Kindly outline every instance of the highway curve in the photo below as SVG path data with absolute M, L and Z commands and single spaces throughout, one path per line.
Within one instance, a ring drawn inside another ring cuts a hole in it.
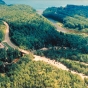
M 54 60 L 50 60 L 49 58 L 37 56 L 38 55 L 34 55 L 35 58 L 33 59 L 36 61 L 40 61 L 38 60 L 42 61 L 47 62 L 47 63 L 52 65 L 60 69 L 68 71 L 70 70 L 64 65 L 62 63 L 58 62 L 57 62 Z M 6 31 L 5 38 L 3 42 L 5 42 L 10 46 L 15 49 L 17 49 L 22 52 L 26 54 L 28 54 L 30 53 L 26 50 L 21 49 L 17 46 L 12 43 L 9 36 L 9 26 L 4 20 L 3 22 L 6 26 Z M 87 78 L 88 78 L 88 76 L 83 75 L 85 74 L 78 73 L 74 71 L 70 71 L 72 74 L 76 74 L 80 75 L 82 79 Z M 66 33 L 66 30 L 65 31 Z M 63 32 L 63 31 L 62 30 L 62 32 Z

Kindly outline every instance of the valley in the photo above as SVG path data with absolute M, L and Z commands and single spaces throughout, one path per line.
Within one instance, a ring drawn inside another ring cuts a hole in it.
M 69 69 L 65 66 L 59 62 L 57 62 L 54 60 L 50 60 L 49 58 L 37 56 L 38 55 L 34 55 L 34 60 L 36 61 L 40 61 L 38 60 L 42 61 L 47 62 L 47 63 L 52 65 L 63 70 L 69 71 Z M 27 54 L 29 54 L 29 52 L 25 50 L 19 48 L 10 41 L 9 34 L 9 25 L 5 22 L 3 20 L 3 24 L 4 23 L 6 27 L 6 31 L 5 38 L 3 42 L 5 42 L 11 47 L 15 49 L 17 49 L 21 52 Z M 86 76 L 83 74 L 78 73 L 73 71 L 71 71 L 71 73 L 80 75 L 82 79 L 87 78 L 88 78 L 88 76 Z M 60 30 L 60 31 L 64 32 L 61 30 Z
M 56 23 L 53 19 L 51 22 L 52 17 L 49 22 L 49 20 L 40 14 L 36 13 L 36 10 L 31 7 L 27 5 L 0 5 L 0 19 L 1 17 L 0 24 L 1 28 L 0 33 L 0 40 L 4 47 L 0 49 L 0 87 L 3 88 L 49 88 L 47 87 L 54 88 L 87 88 L 88 86 L 88 57 L 87 59 L 88 55 L 87 56 L 88 50 L 88 40 L 87 31 L 80 31 L 77 29 L 71 30 L 61 24 L 62 26 L 58 26 L 60 25 L 57 20 Z M 81 17 L 81 19 L 85 20 L 85 19 Z M 66 20 L 65 18 L 66 22 L 68 22 L 67 18 Z M 81 16 L 78 16 L 78 20 L 79 18 Z M 83 26 L 87 27 L 85 24 Z

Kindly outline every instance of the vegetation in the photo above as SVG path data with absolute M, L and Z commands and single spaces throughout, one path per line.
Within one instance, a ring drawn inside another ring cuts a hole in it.
M 49 47 L 51 48 L 47 48 L 47 50 L 37 50 L 33 53 L 41 56 L 45 56 L 49 58 L 54 59 L 58 61 L 60 61 L 61 58 L 63 58 L 71 60 L 75 60 L 76 61 L 88 63 L 88 55 L 86 54 L 81 53 L 80 50 L 72 49 L 71 49 L 67 47 Z
M 5 32 L 5 26 L 2 22 L 1 20 L 0 22 L 0 42 L 2 42 L 4 38 Z
M 57 46 L 51 46 L 52 48 L 48 50 L 43 52 L 45 56 L 49 56 L 47 57 L 51 56 L 49 57 L 52 58 L 54 57 L 54 59 L 60 57 L 58 58 L 62 57 L 71 59 L 76 60 L 83 61 L 84 62 L 88 62 L 88 58 L 87 54 L 88 52 L 88 48 L 87 43 L 88 37 L 84 37 L 80 35 L 69 34 L 65 34 L 60 32 L 59 34 L 58 32 L 58 37 L 56 41 L 57 41 Z
M 64 20 L 64 26 L 70 28 L 76 29 L 77 31 L 77 29 L 80 30 L 87 29 L 88 27 L 88 19 L 82 16 L 76 15 L 73 17 L 66 17 Z M 85 32 L 86 32 L 86 31 L 85 30 Z
M 21 53 L 16 49 L 11 48 L 5 49 L 6 48 L 1 48 L 0 51 L 0 69 L 1 67 L 0 72 L 4 72 L 3 67 L 4 69 L 4 63 L 12 63 L 13 60 L 18 58 L 18 60 L 21 56 Z
M 1 18 L 9 23 L 10 29 L 10 36 L 12 41 L 17 45 L 22 48 L 27 49 L 36 49 L 41 48 L 50 44 L 52 44 L 53 41 L 52 41 L 55 37 L 54 35 L 53 37 L 53 33 L 55 35 L 57 33 L 54 29 L 54 28 L 48 20 L 43 17 L 38 15 L 39 14 L 36 14 L 35 10 L 30 7 L 31 6 L 23 5 L 19 5 L 5 6 L 1 5 L 3 6 L 0 6 L 0 11 L 1 9 L 0 16 Z M 50 38 L 51 36 L 51 40 Z
M 21 56 L 21 53 L 16 49 L 11 48 L 5 49 L 6 48 L 1 48 L 0 51 L 0 60 L 3 61 L 7 60 L 7 62 L 12 62 L 12 60 Z
M 11 46 L 10 46 L 5 42 L 2 43 L 4 46 L 5 47 L 11 48 Z
M 46 88 L 50 87 L 55 88 L 71 88 L 69 87 L 74 88 L 87 88 L 87 84 L 86 83 L 88 82 L 84 83 L 84 81 L 79 77 L 81 76 L 71 74 L 70 72 L 63 71 L 52 66 L 43 62 L 37 61 L 39 62 L 36 62 L 32 60 L 33 56 L 30 54 L 29 56 L 25 56 L 21 58 L 20 59 L 18 62 L 9 66 L 9 64 L 6 68 L 6 74 L 0 74 L 0 87 L 3 88 Z M 8 68 L 8 73 L 7 71 Z
M 71 70 L 73 70 L 79 73 L 84 73 L 82 74 L 88 75 L 88 65 L 83 64 L 75 61 L 70 60 L 60 59 L 60 62 L 64 64 L 66 66 Z
M 88 6 L 84 6 L 72 5 L 68 5 L 65 7 L 51 7 L 46 9 L 43 13 L 44 16 L 47 17 L 57 20 L 63 23 L 65 27 L 72 28 L 73 29 L 84 30 L 84 32 L 87 32 L 88 30 L 88 18 L 87 20 L 88 16 L 88 13 L 87 15 L 88 11 L 87 8 L 88 10 Z
M 85 78 L 84 80 L 87 85 L 88 83 L 88 78 Z
M 87 41 L 88 37 L 83 37 L 79 35 L 69 34 L 65 34 L 60 32 L 60 33 L 55 30 L 55 29 L 48 20 L 41 16 L 37 14 L 36 14 L 35 10 L 30 7 L 31 6 L 23 5 L 17 5 L 5 6 L 1 5 L 0 8 L 1 9 L 0 16 L 1 18 L 9 23 L 10 29 L 10 36 L 12 41 L 18 46 L 25 49 L 39 49 L 44 47 L 57 46 L 62 46 L 71 48 L 76 49 L 78 49 L 84 53 L 87 53 L 88 51 L 87 46 L 88 48 L 87 44 Z
M 4 5 L 0 5 L 0 18 L 8 23 L 10 28 L 10 34 L 9 34 L 12 41 L 14 43 L 18 46 L 24 49 L 30 49 L 35 50 L 40 49 L 44 47 L 49 47 L 47 48 L 53 47 L 57 47 L 46 51 L 45 50 L 42 54 L 52 58 L 57 57 L 56 59 L 63 57 L 74 59 L 76 60 L 88 62 L 87 56 L 86 56 L 82 58 L 81 54 L 84 55 L 88 53 L 88 37 L 84 37 L 80 35 L 70 34 L 65 34 L 61 32 L 57 32 L 50 22 L 48 20 L 41 16 L 37 14 L 35 10 L 29 6 L 25 5 L 8 5 L 10 6 Z M 55 68 L 50 65 L 46 64 L 43 62 L 36 62 L 32 60 L 33 56 L 30 54 L 29 56 L 25 56 L 21 57 L 20 51 L 9 48 L 7 50 L 3 49 L 1 49 L 0 58 L 0 66 L 1 70 L 0 77 L 0 87 L 3 88 L 45 88 L 49 87 L 56 88 L 71 88 L 69 87 L 78 88 L 86 88 L 87 83 L 87 79 L 86 78 L 84 82 L 78 75 L 73 75 L 69 72 L 63 71 Z M 20 58 L 17 63 L 10 63 L 16 58 Z M 6 57 L 8 58 L 7 62 L 12 64 L 9 64 L 5 66 L 3 65 L 4 61 L 6 64 Z M 56 46 L 60 47 L 62 48 L 55 49 L 58 47 Z M 65 50 L 65 54 L 64 55 L 63 50 Z M 78 56 L 80 57 L 78 60 Z M 49 55 L 53 54 L 52 55 L 52 56 Z M 55 57 L 54 55 L 55 52 Z M 66 50 L 65 48 L 66 46 Z

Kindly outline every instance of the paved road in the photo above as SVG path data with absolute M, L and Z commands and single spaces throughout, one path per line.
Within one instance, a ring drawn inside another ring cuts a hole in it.
M 5 38 L 3 42 L 7 42 L 7 44 L 13 48 L 19 48 L 17 46 L 13 44 L 10 40 L 9 33 L 9 26 L 5 21 L 4 23 L 6 26 L 6 31 Z
M 9 26 L 4 20 L 3 22 L 6 26 L 6 31 L 5 38 L 3 42 L 5 42 L 10 46 L 15 49 L 17 49 L 22 52 L 26 54 L 29 54 L 29 52 L 25 50 L 21 49 L 17 46 L 11 42 L 9 35 Z
M 56 21 L 50 18 L 46 18 L 51 21 L 52 25 L 53 25 L 57 28 L 55 29 L 60 32 L 74 34 L 72 33 L 78 34 L 82 34 L 88 36 L 88 33 L 75 30 L 72 30 L 61 27 L 57 24 L 59 22 L 57 21 Z M 37 10 L 37 13 L 40 15 L 42 15 L 43 11 L 39 10 Z
M 38 60 L 42 61 L 47 62 L 47 63 L 57 67 L 58 68 L 64 70 L 69 71 L 69 70 L 66 66 L 59 62 L 57 62 L 54 60 L 50 60 L 49 58 L 37 56 L 38 55 L 34 55 L 35 58 L 33 59 L 36 61 L 40 61 Z M 10 47 L 17 49 L 15 48 L 20 49 L 18 50 L 26 54 L 29 54 L 29 52 L 25 50 L 21 49 L 17 46 L 12 43 L 9 36 L 9 26 L 5 21 L 4 23 L 6 26 L 6 31 L 5 38 L 3 42 L 5 42 L 10 46 L 12 46 Z M 72 71 L 71 72 L 71 73 L 80 75 L 83 80 L 85 77 L 88 78 L 88 76 L 86 76 L 83 74 Z
M 60 27 L 56 24 L 58 22 L 50 18 L 46 18 L 52 22 L 52 26 L 53 24 L 55 26 L 57 31 L 60 31 L 66 33 L 71 33 L 71 31 L 64 28 Z M 42 15 L 43 11 L 39 10 L 37 10 L 37 13 L 40 15 Z

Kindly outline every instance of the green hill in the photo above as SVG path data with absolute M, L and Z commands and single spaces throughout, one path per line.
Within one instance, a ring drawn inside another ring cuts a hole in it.
M 32 61 L 32 57 L 33 58 L 31 55 L 31 53 L 29 56 L 25 56 L 20 59 L 17 63 L 10 65 L 7 66 L 5 72 L 6 70 L 6 74 L 0 74 L 0 87 L 3 88 L 87 88 L 86 83 L 84 83 L 84 81 L 79 77 L 81 76 L 71 74 L 70 72 L 64 71 L 63 71 L 52 66 L 43 62 L 37 61 L 39 62 Z
M 66 55 L 62 54 L 67 57 L 71 55 L 72 55 L 73 50 L 75 55 L 77 54 L 80 53 L 88 53 L 88 49 L 87 42 L 88 37 L 84 37 L 80 35 L 69 34 L 65 34 L 60 32 L 57 32 L 50 22 L 45 18 L 44 17 L 37 14 L 35 10 L 31 7 L 27 5 L 10 5 L 8 6 L 4 5 L 0 5 L 0 18 L 8 23 L 10 28 L 10 33 L 9 35 L 13 43 L 14 43 L 21 48 L 30 50 L 30 49 L 34 50 L 39 49 L 45 47 L 49 47 L 60 46 L 59 50 L 62 49 L 64 47 L 68 47 L 67 50 L 68 48 L 67 52 L 69 51 L 68 55 Z M 28 56 L 19 57 L 19 53 L 16 49 L 16 53 L 13 49 L 10 49 L 6 52 L 5 50 L 1 50 L 2 53 L 1 54 L 0 59 L 1 57 L 0 66 L 2 73 L 0 73 L 0 87 L 3 88 L 50 88 L 87 88 L 87 79 L 85 83 L 84 79 L 83 81 L 80 76 L 71 74 L 71 72 L 69 72 L 63 71 L 52 66 L 43 62 L 36 62 L 32 60 L 33 58 L 33 56 L 31 54 Z M 17 63 L 8 65 L 4 68 L 3 64 L 3 60 L 5 60 L 5 58 L 7 55 L 10 61 L 8 62 L 10 62 L 15 58 L 20 58 Z M 57 49 L 53 49 L 49 51 L 52 51 L 49 55 L 47 50 L 47 56 L 55 55 L 55 57 L 59 55 L 56 55 L 61 53 L 61 55 L 63 51 L 61 50 L 61 52 L 57 51 L 55 51 L 56 54 L 53 53 L 55 52 L 53 51 Z M 78 52 L 75 54 L 75 51 L 77 51 L 78 49 Z M 70 52 L 70 49 L 72 49 L 72 52 Z M 6 55 L 5 56 L 5 57 L 2 56 Z M 18 55 L 17 56 L 17 57 L 14 56 Z M 46 50 L 45 53 L 46 55 Z
M 45 46 L 46 46 L 50 45 L 48 44 L 55 45 L 57 41 L 53 42 L 53 41 L 55 37 L 55 36 L 52 35 L 58 33 L 48 20 L 46 19 L 42 16 L 38 15 L 34 9 L 29 6 L 25 5 L 12 5 L 10 6 L 0 6 L 0 18 L 4 20 L 9 24 L 10 28 L 10 36 L 12 41 L 17 45 L 22 48 L 29 49 L 37 49 L 41 48 Z
M 4 39 L 5 33 L 5 26 L 1 20 L 0 23 L 0 41 L 1 43 Z
M 47 17 L 57 20 L 63 23 L 65 27 L 71 28 L 74 29 L 83 30 L 81 31 L 85 30 L 85 32 L 88 31 L 88 18 L 87 20 L 88 16 L 88 6 L 76 5 L 68 5 L 65 7 L 51 7 L 46 9 L 43 13 L 44 16 Z
M 30 49 L 34 50 L 43 48 L 43 47 L 47 47 L 58 46 L 62 47 L 62 46 L 71 48 L 77 50 L 77 48 L 80 52 L 81 53 L 88 53 L 88 49 L 87 42 L 88 37 L 84 37 L 80 35 L 69 34 L 65 34 L 60 32 L 57 32 L 50 22 L 42 16 L 38 15 L 35 10 L 31 7 L 27 5 L 12 5 L 8 6 L 4 5 L 1 5 L 0 8 L 0 18 L 4 20 L 9 24 L 10 30 L 10 34 L 9 34 L 12 41 L 14 43 L 18 46 L 25 49 Z

